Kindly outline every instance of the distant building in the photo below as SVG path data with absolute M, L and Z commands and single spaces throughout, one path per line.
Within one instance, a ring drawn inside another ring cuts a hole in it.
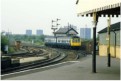
M 12 32 L 10 32 L 2 31 L 1 34 L 4 35 L 12 35 Z
M 12 35 L 12 32 L 6 32 L 6 35 Z
M 91 28 L 80 28 L 80 38 L 87 39 L 91 39 Z
M 36 35 L 43 35 L 43 30 L 36 30 Z
M 31 34 L 32 36 L 32 30 L 26 30 L 26 35 L 30 36 Z

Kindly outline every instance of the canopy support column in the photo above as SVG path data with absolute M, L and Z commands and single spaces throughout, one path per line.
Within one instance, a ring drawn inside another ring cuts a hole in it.
M 92 72 L 95 73 L 96 73 L 96 28 L 98 21 L 98 16 L 96 12 L 94 12 L 93 15 L 93 48 L 92 61 Z
M 108 45 L 107 52 L 108 56 L 107 54 L 108 58 L 108 67 L 112 66 L 111 65 L 111 60 L 110 47 L 110 28 L 111 18 L 110 15 L 108 21 L 107 19 L 108 25 L 108 29 L 107 27 L 108 35 Z

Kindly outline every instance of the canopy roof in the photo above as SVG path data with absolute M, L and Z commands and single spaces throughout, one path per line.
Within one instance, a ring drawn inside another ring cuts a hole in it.
M 117 23 L 111 25 L 110 30 L 112 31 L 116 31 L 120 30 L 120 24 L 121 22 L 117 22 Z M 99 33 L 103 33 L 107 32 L 107 27 L 103 29 L 98 32 Z
M 91 16 L 93 12 L 97 12 L 99 15 L 103 15 L 101 14 L 106 15 L 120 15 L 120 12 L 121 0 L 78 0 L 77 3 L 77 14 L 79 15 L 83 15 L 87 14 L 85 15 L 91 14 Z
M 57 34 L 63 34 L 70 33 L 70 32 L 72 30 L 74 31 L 72 32 L 71 33 L 75 33 L 78 34 L 78 33 L 74 28 L 68 27 L 63 27 L 65 28 L 60 28 L 59 30 L 54 33 Z

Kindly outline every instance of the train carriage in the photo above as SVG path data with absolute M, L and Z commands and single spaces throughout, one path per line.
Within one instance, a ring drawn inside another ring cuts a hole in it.
M 62 48 L 74 48 L 72 49 L 77 48 L 79 48 L 81 46 L 81 42 L 80 37 L 76 36 L 71 36 L 65 37 L 67 36 L 59 37 L 49 36 L 51 37 L 46 37 L 45 40 L 45 46 L 55 47 Z

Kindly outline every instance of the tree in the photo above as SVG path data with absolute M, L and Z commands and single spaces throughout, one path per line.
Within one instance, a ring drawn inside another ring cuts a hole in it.
M 9 40 L 7 36 L 3 36 L 2 34 L 1 39 L 1 51 L 4 52 L 5 52 L 5 45 L 8 45 L 9 44 Z

